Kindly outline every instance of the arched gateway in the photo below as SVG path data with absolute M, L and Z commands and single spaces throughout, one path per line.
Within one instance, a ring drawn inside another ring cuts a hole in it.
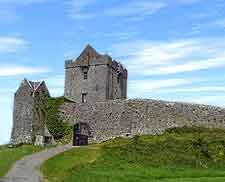
M 90 128 L 88 124 L 86 123 L 78 123 L 74 125 L 73 132 L 73 146 L 77 146 L 88 145 L 88 138 L 90 135 Z

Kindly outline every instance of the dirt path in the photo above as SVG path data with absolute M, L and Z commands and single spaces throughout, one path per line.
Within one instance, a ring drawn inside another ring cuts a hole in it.
M 58 154 L 68 150 L 72 148 L 71 144 L 69 145 L 59 146 L 55 148 L 47 149 L 38 153 L 37 153 L 27 156 L 20 160 L 16 162 L 6 176 L 6 182 L 43 182 L 43 178 L 42 178 L 40 173 L 39 170 L 40 165 L 45 161 L 50 158 Z

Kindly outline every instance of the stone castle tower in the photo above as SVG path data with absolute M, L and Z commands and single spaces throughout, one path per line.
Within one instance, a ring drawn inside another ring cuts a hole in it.
M 47 104 L 48 98 L 50 95 L 48 90 L 44 81 L 40 82 L 34 82 L 24 79 L 15 94 L 14 99 L 13 123 L 13 128 L 11 136 L 11 144 L 28 143 L 33 143 L 39 145 L 45 143 L 51 143 L 52 137 L 49 132 L 45 124 Z
M 126 69 L 117 61 L 113 61 L 111 57 L 107 55 L 102 55 L 98 53 L 88 44 L 79 57 L 75 60 L 69 60 L 65 62 L 65 89 L 64 93 L 66 98 L 73 101 L 78 103 L 83 102 L 87 102 L 92 103 L 102 101 L 106 101 L 112 99 L 123 99 L 127 98 L 127 76 L 128 74 Z

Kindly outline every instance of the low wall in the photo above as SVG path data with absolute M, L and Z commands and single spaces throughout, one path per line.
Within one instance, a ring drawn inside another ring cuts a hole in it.
M 182 103 L 168 102 L 153 100 L 113 100 L 115 101 L 101 102 L 90 104 L 65 103 L 60 109 L 61 114 L 62 112 L 64 118 L 72 124 L 75 124 L 79 122 L 87 123 L 90 127 L 91 137 L 89 137 L 89 143 L 97 143 L 112 138 L 120 136 L 131 136 L 139 134 L 141 135 L 146 134 L 160 134 L 165 131 L 166 128 L 180 127 L 187 125 L 203 126 L 213 128 L 225 128 L 225 109 L 217 107 L 202 105 Z

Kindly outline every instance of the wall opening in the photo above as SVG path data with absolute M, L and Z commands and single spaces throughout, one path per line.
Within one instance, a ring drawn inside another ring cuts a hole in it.
M 82 103 L 86 103 L 87 101 L 87 93 L 82 93 Z
M 84 123 L 76 123 L 78 124 L 74 125 L 73 134 L 73 146 L 77 146 L 88 145 L 88 138 L 90 134 L 90 130 L 88 124 Z
M 84 80 L 87 80 L 88 78 L 88 72 L 89 68 L 87 66 L 83 66 L 85 67 L 82 67 L 83 76 Z
M 44 136 L 44 143 L 47 144 L 51 144 L 52 142 L 52 137 L 50 136 Z
M 87 80 L 88 78 L 88 72 L 84 72 L 84 80 Z

